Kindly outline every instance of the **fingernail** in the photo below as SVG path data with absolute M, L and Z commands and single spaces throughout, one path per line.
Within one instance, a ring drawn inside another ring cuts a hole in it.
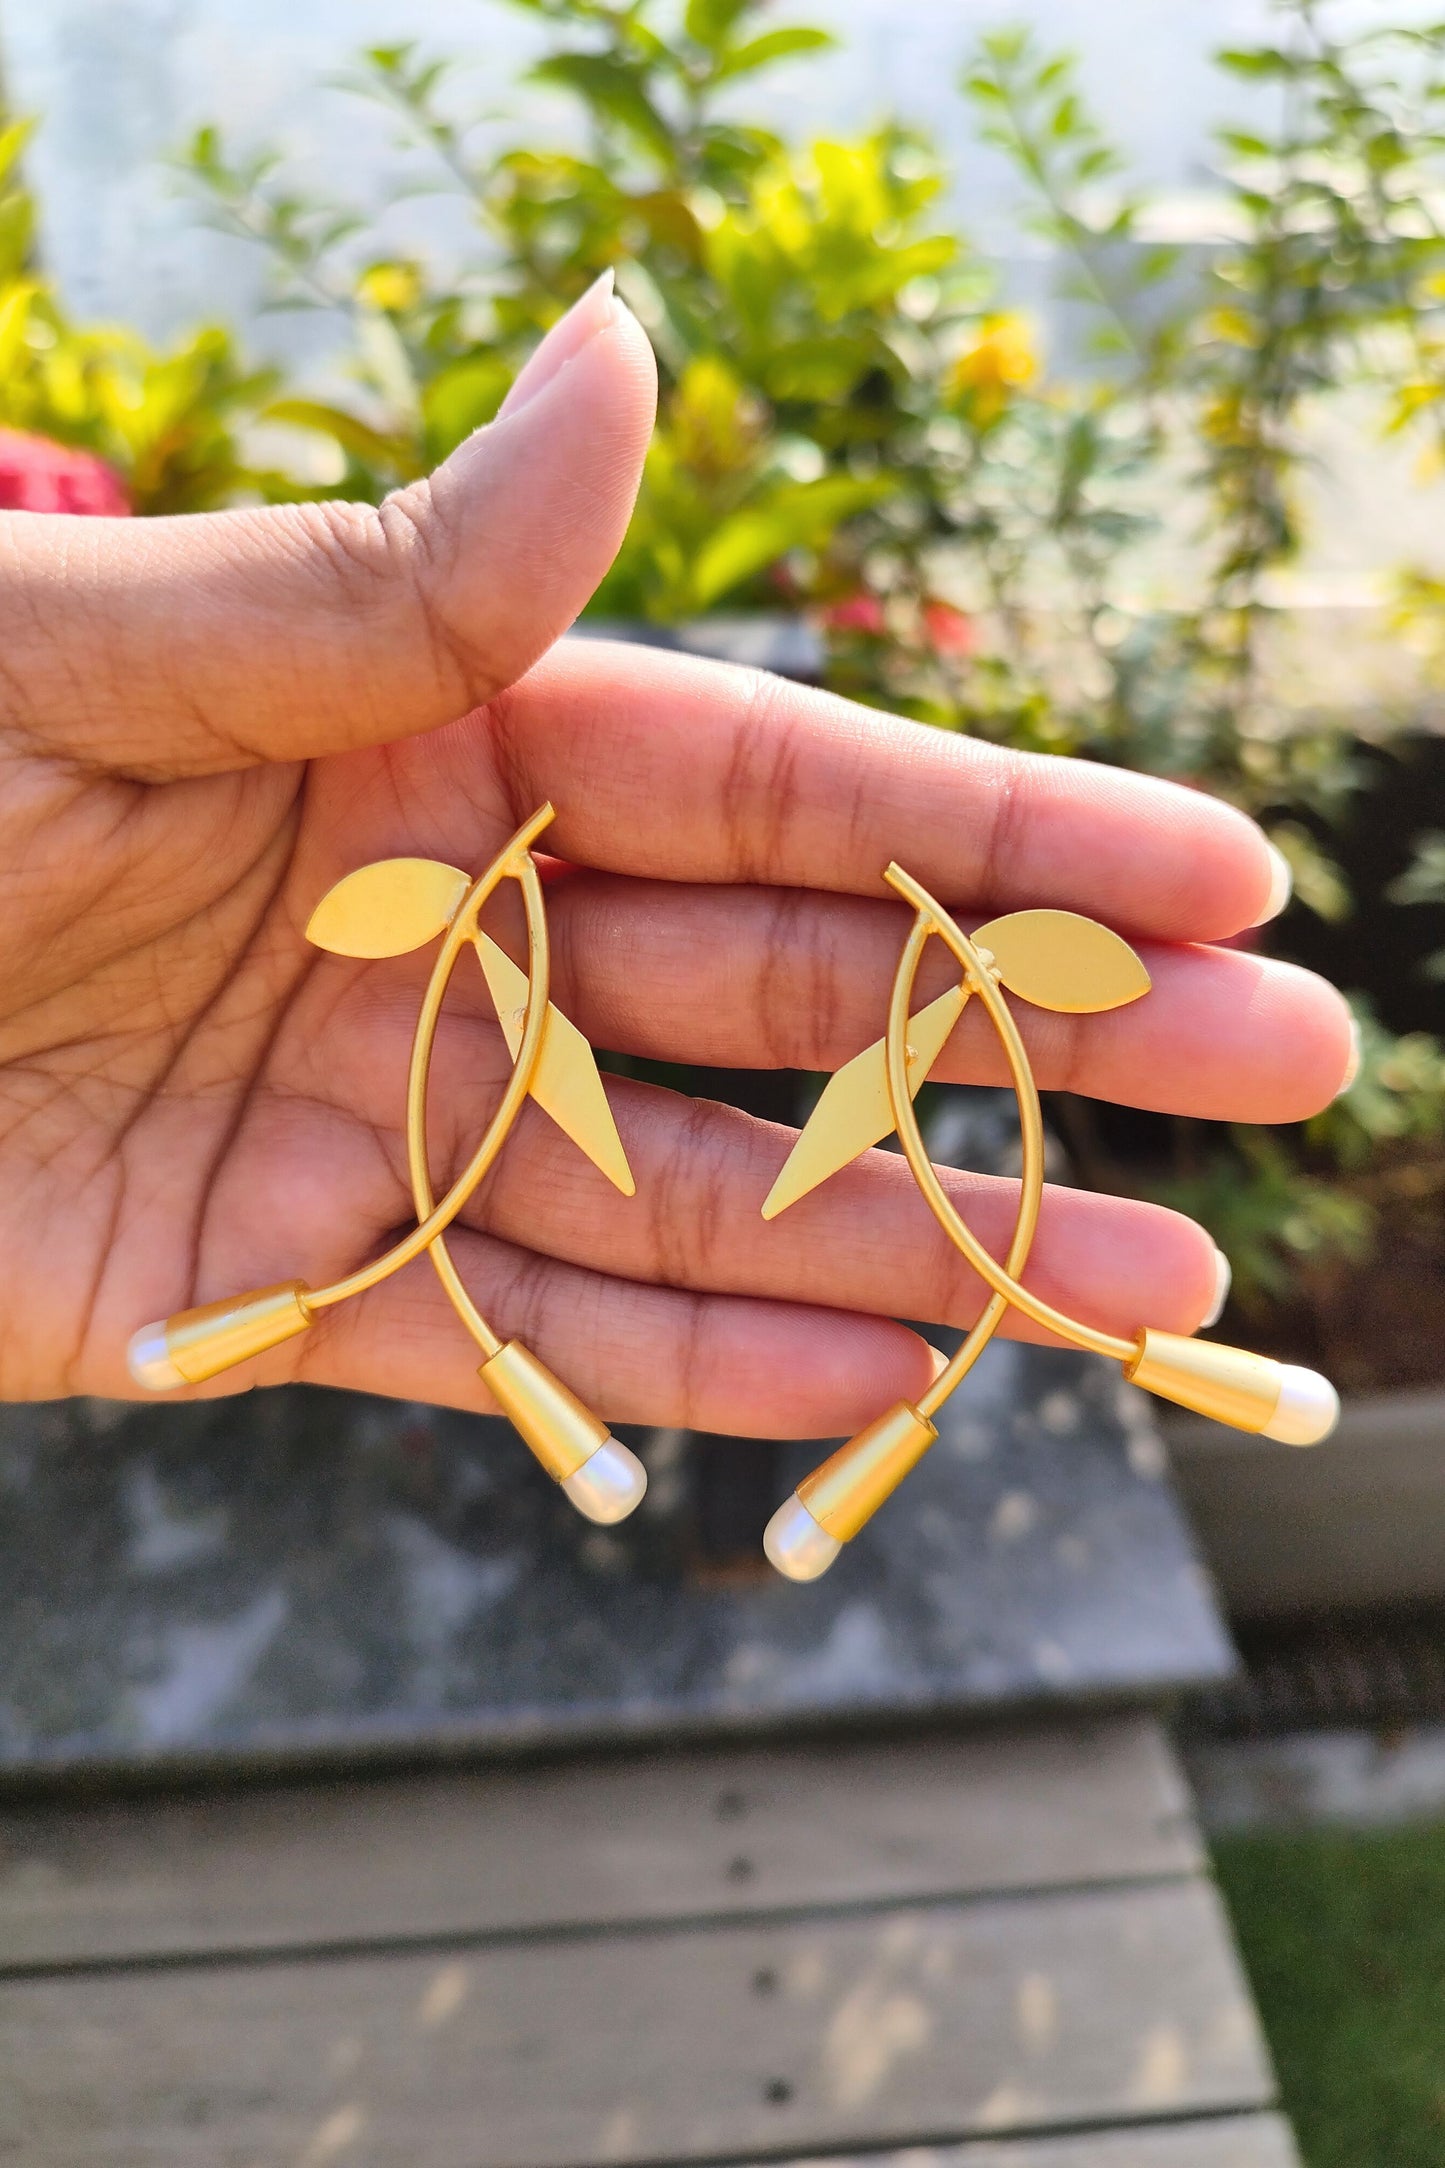
M 1265 907 L 1253 925 L 1263 925 L 1280 915 L 1288 903 L 1292 894 L 1293 876 L 1289 862 L 1276 845 L 1266 842 L 1271 868 L 1271 883 Z
M 1201 1329 L 1208 1329 L 1218 1322 L 1226 1305 L 1232 1282 L 1232 1268 L 1226 1255 L 1216 1245 L 1215 1252 L 1215 1288 L 1211 1307 L 1201 1322 Z
M 950 1358 L 937 1349 L 929 1345 L 929 1352 L 932 1362 L 932 1375 L 929 1383 L 936 1382 L 947 1368 Z
M 505 419 L 523 409 L 595 335 L 615 321 L 614 270 L 609 266 L 549 330 L 522 368 L 499 409 L 497 419 Z
M 1362 1035 L 1358 1018 L 1352 1015 L 1350 1019 L 1350 1052 L 1345 1073 L 1339 1088 L 1339 1095 L 1347 1092 L 1357 1079 L 1360 1072 L 1362 1057 Z

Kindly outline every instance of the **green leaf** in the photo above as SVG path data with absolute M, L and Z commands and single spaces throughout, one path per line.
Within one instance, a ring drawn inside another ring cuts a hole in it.
M 1215 52 L 1216 64 L 1229 73 L 1249 79 L 1275 78 L 1298 73 L 1299 62 L 1291 55 L 1279 49 L 1269 48 L 1235 49 L 1227 48 Z
M 15 167 L 34 131 L 35 122 L 28 118 L 15 121 L 0 129 L 0 181 L 5 180 Z
M 720 51 L 737 20 L 752 10 L 755 0 L 689 0 L 684 15 L 684 27 L 687 35 L 711 51 Z
M 694 562 L 691 585 L 697 607 L 705 609 L 794 549 L 820 545 L 841 523 L 894 491 L 890 480 L 832 476 L 811 483 L 787 484 L 764 503 L 737 512 L 716 527 Z
M 713 78 L 719 82 L 761 69 L 798 54 L 831 49 L 836 40 L 825 30 L 796 26 L 765 33 L 727 53 Z
M 979 41 L 980 49 L 996 63 L 1006 67 L 1021 61 L 1028 52 L 1032 41 L 1032 33 L 1026 25 L 1013 24 L 985 33 Z
M 349 457 L 364 466 L 381 468 L 385 472 L 395 469 L 405 458 L 405 440 L 385 434 L 344 409 L 321 400 L 289 396 L 275 401 L 262 410 L 260 420 L 321 432 L 333 439 Z
M 584 100 L 591 108 L 622 126 L 636 141 L 667 163 L 672 158 L 674 146 L 669 128 L 642 88 L 641 72 L 605 55 L 579 52 L 553 54 L 535 65 L 530 72 L 530 80 L 566 87 Z
M 1385 900 L 1400 905 L 1434 904 L 1445 902 L 1445 831 L 1428 831 L 1416 837 L 1414 854 L 1408 867 L 1382 890 Z
M 0 283 L 18 277 L 25 272 L 31 260 L 35 226 L 34 206 L 28 193 L 18 190 L 7 195 L 0 195 Z
M 1297 822 L 1283 821 L 1270 828 L 1270 838 L 1289 862 L 1293 883 L 1293 893 L 1298 902 L 1329 923 L 1339 923 L 1353 914 L 1354 900 L 1347 878 L 1338 864 L 1321 849 L 1307 829 Z
M 23 358 L 32 305 L 40 290 L 32 281 L 20 280 L 0 291 L 0 385 L 18 370 Z
M 421 403 L 428 453 L 433 460 L 443 459 L 466 437 L 493 418 L 510 384 L 512 373 L 500 355 L 484 353 L 452 364 L 424 386 Z
M 831 402 L 845 400 L 869 369 L 877 363 L 875 343 L 863 336 L 851 337 L 830 327 L 826 333 L 794 341 L 776 343 L 762 358 L 760 376 L 764 388 L 772 399 Z
M 414 41 L 404 41 L 396 44 L 371 46 L 365 49 L 364 58 L 382 75 L 393 76 L 402 72 L 416 48 Z

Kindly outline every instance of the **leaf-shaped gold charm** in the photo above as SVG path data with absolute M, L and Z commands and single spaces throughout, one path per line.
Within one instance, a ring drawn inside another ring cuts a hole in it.
M 444 932 L 471 884 L 467 875 L 452 866 L 425 858 L 400 857 L 365 865 L 332 887 L 316 906 L 306 929 L 307 940 L 326 950 L 351 957 L 376 958 L 398 955 L 419 947 Z
M 532 1097 L 624 1196 L 635 1195 L 635 1184 L 592 1050 L 582 1032 L 549 1001 L 542 1043 L 530 1087 Z M 528 992 L 528 977 L 487 934 L 478 931 L 474 942 L 510 1053 L 515 1058 L 521 1042 Z
M 1004 985 L 1035 1006 L 1067 1013 L 1091 1013 L 1126 1005 L 1149 991 L 1151 982 L 1142 961 L 1122 938 L 1097 922 L 1069 911 L 1033 908 L 1001 917 L 974 930 L 972 943 L 992 952 Z
M 771 1220 L 822 1182 L 891 1134 L 894 1124 L 888 1085 L 886 1042 L 880 1039 L 851 1059 L 830 1078 L 761 1209 L 763 1218 Z M 916 1096 L 953 1029 L 969 996 L 961 984 L 936 999 L 909 1019 L 907 1075 L 911 1093 Z

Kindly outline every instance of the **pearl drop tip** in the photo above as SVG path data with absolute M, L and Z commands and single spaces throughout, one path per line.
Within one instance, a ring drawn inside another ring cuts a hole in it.
M 765 1554 L 776 1569 L 791 1581 L 804 1582 L 816 1579 L 828 1570 L 839 1554 L 843 1544 L 819 1525 L 795 1493 L 781 1506 L 768 1523 L 763 1540 Z
M 1327 1379 L 1315 1372 L 1294 1365 L 1283 1365 L 1280 1395 L 1274 1413 L 1263 1434 L 1276 1442 L 1297 1446 L 1309 1446 L 1323 1441 L 1336 1427 L 1340 1410 L 1338 1395 Z
M 584 1464 L 562 1482 L 561 1488 L 584 1517 L 599 1525 L 613 1525 L 627 1518 L 640 1503 L 647 1487 L 647 1475 L 642 1463 L 626 1446 L 610 1436 Z
M 131 1339 L 127 1349 L 127 1365 L 132 1381 L 146 1391 L 157 1393 L 173 1391 L 184 1385 L 186 1380 L 171 1358 L 164 1321 L 143 1326 Z

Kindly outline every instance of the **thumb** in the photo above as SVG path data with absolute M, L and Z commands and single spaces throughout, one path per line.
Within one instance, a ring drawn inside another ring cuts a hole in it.
M 609 272 L 554 326 L 522 371 L 496 420 L 472 436 L 432 475 L 372 507 L 327 502 L 136 522 L 0 513 L 0 621 L 6 628 L 0 734 L 151 780 L 335 751 L 429 730 L 492 696 L 529 668 L 577 616 L 613 559 L 633 508 L 655 409 L 655 364 L 644 332 L 613 293 Z

